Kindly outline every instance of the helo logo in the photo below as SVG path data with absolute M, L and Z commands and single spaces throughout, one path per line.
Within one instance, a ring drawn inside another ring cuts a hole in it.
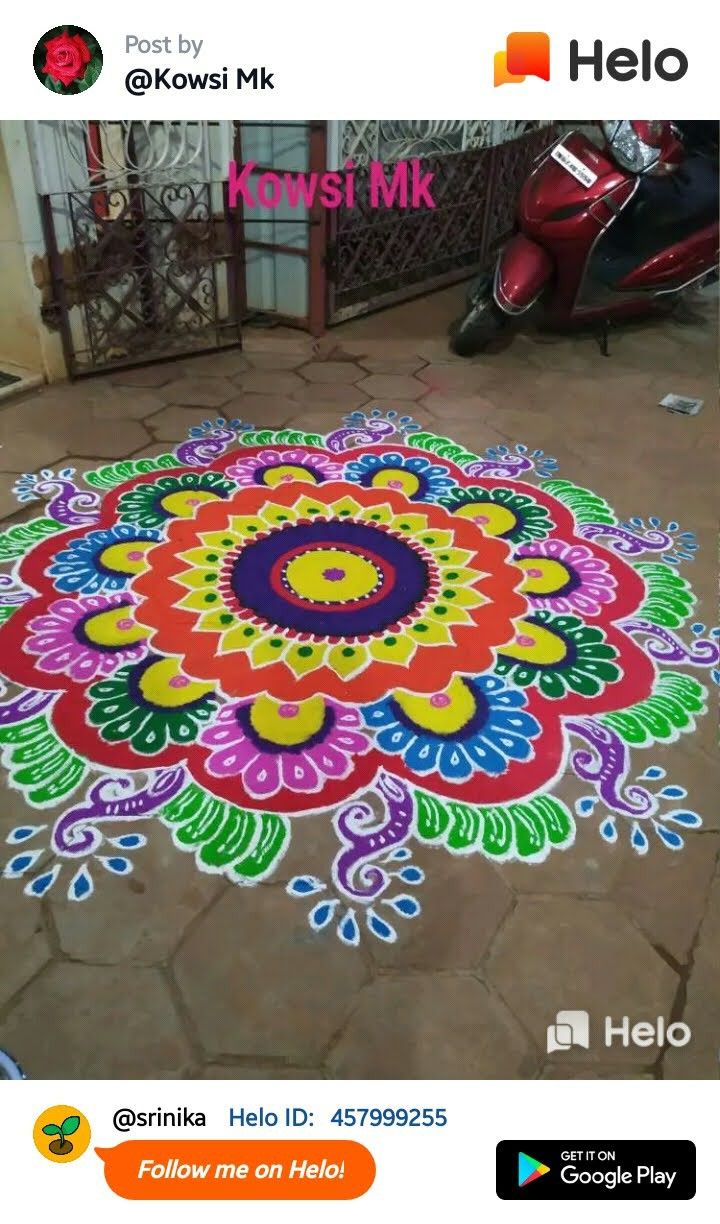
M 505 50 L 496 52 L 494 58 L 494 87 L 509 83 L 522 83 L 530 74 L 546 81 L 550 81 L 550 37 L 544 32 L 513 32 L 507 36 Z

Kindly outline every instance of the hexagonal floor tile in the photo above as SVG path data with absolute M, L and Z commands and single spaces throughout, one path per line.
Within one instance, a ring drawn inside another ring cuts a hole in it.
M 418 379 L 412 376 L 397 374 L 371 374 L 360 381 L 357 385 L 369 398 L 381 400 L 385 398 L 416 400 L 428 392 L 426 385 Z
M 378 964 L 400 968 L 435 969 L 470 969 L 480 964 L 512 902 L 511 893 L 491 863 L 478 856 L 453 857 L 443 848 L 419 846 L 413 856 L 413 863 L 425 871 L 427 878 L 417 894 L 422 906 L 421 915 L 406 926 L 401 919 L 393 923 L 400 926 L 398 941 L 392 945 L 373 941 L 372 952 Z
M 519 1026 L 500 1000 L 482 983 L 471 977 L 420 974 L 415 976 L 383 977 L 364 989 L 354 1013 L 328 1059 L 328 1069 L 336 1078 L 369 1079 L 422 1079 L 509 1078 L 532 1075 L 536 1057 Z
M 0 892 L 0 1007 L 4 1007 L 15 994 L 31 980 L 50 959 L 50 950 L 46 936 L 42 912 L 39 902 L 22 896 L 22 885 L 19 881 L 13 882 L 5 881 Z
M 158 389 L 158 393 L 165 403 L 191 407 L 219 408 L 236 394 L 236 387 L 228 378 L 204 376 L 187 376 L 180 377 Z
M 589 899 L 549 898 L 520 899 L 515 911 L 504 924 L 493 947 L 487 967 L 487 979 L 495 985 L 517 1018 L 528 1028 L 541 1048 L 546 1046 L 547 1029 L 559 1010 L 585 1010 L 591 1018 L 591 1049 L 574 1048 L 571 1056 L 562 1053 L 553 1057 L 578 1062 L 590 1061 L 648 1063 L 647 1050 L 631 1044 L 627 1048 L 616 1042 L 609 1051 L 604 1044 L 604 1019 L 609 1015 L 619 1022 L 627 1014 L 632 1022 L 669 1017 L 680 979 L 623 914 L 607 902 Z
M 305 384 L 298 374 L 291 371 L 273 370 L 263 370 L 250 368 L 244 373 L 234 379 L 235 385 L 240 387 L 244 392 L 277 396 L 288 396 L 303 389 Z
M 164 961 L 173 953 L 189 923 L 202 912 L 227 884 L 221 877 L 199 872 L 192 854 L 180 853 L 173 844 L 169 830 L 148 822 L 144 830 L 149 843 L 134 856 L 133 874 L 123 878 L 106 879 L 91 900 L 92 914 L 87 913 L 87 906 L 66 900 L 61 894 L 50 903 L 62 950 L 69 957 L 89 963 L 113 964 L 128 961 L 135 964 L 148 965 Z
M 27 987 L 0 1026 L 0 1046 L 11 1052 L 31 1079 L 88 1079 L 179 1078 L 192 1066 L 192 1056 L 162 974 L 154 969 L 91 966 L 69 963 L 53 963 Z
M 175 958 L 174 967 L 177 982 L 207 1054 L 219 1054 L 285 1058 L 290 1062 L 317 1065 L 333 1034 L 346 1019 L 360 988 L 368 976 L 359 954 L 341 945 L 335 937 L 318 938 L 281 887 L 250 889 L 236 887 L 226 892 L 215 906 L 199 921 Z
M 329 361 L 315 361 L 302 366 L 297 372 L 307 381 L 311 383 L 320 383 L 351 384 L 361 379 L 365 372 L 353 362 Z

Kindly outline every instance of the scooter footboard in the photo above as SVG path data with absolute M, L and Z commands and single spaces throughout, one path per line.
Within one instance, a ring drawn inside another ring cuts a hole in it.
M 520 314 L 527 310 L 535 303 L 553 274 L 553 260 L 543 248 L 523 234 L 517 234 L 508 243 L 500 254 L 496 270 L 493 293 L 497 306 L 507 314 Z

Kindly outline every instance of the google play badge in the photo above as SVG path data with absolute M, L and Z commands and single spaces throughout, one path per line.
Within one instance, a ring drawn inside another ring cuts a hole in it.
M 518 1186 L 521 1188 L 526 1186 L 550 1172 L 550 1168 L 545 1164 L 522 1152 L 518 1152 Z

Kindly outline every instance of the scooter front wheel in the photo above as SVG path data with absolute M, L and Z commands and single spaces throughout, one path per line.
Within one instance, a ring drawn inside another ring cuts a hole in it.
M 506 318 L 497 306 L 492 296 L 488 295 L 474 302 L 464 316 L 453 324 L 450 330 L 450 347 L 452 352 L 461 357 L 470 357 L 483 351 L 502 330 L 506 323 Z

